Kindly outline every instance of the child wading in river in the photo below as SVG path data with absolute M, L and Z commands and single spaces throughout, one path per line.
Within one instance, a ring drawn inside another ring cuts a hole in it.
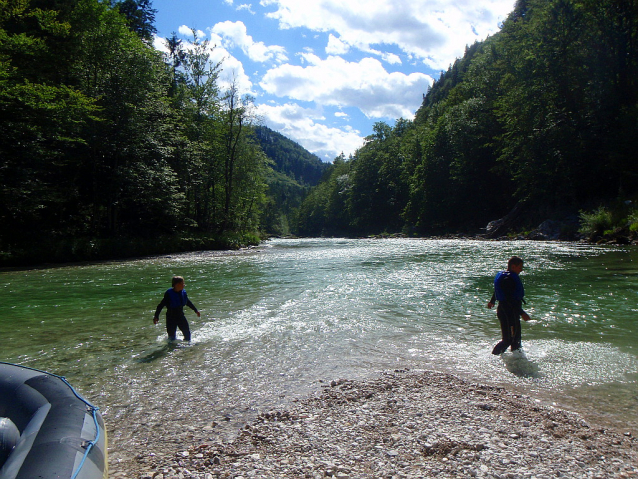
M 183 311 L 183 307 L 187 306 L 193 310 L 199 319 L 201 314 L 189 299 L 184 288 L 185 286 L 184 278 L 180 276 L 174 276 L 172 279 L 172 287 L 166 291 L 162 300 L 157 307 L 153 320 L 156 325 L 159 321 L 159 317 L 161 310 L 165 307 L 167 308 L 166 317 L 166 328 L 169 340 L 175 340 L 177 327 L 183 334 L 185 341 L 191 341 L 191 335 L 188 322 Z
M 508 262 L 508 267 L 506 271 L 499 272 L 496 276 L 494 282 L 494 293 L 487 306 L 490 310 L 498 300 L 497 316 L 501 325 L 502 339 L 494 348 L 491 354 L 498 355 L 506 351 L 509 346 L 513 352 L 514 351 L 521 349 L 521 328 L 520 317 L 529 322 L 530 317 L 522 308 L 525 293 L 524 288 L 519 276 L 523 269 L 523 260 L 517 256 L 513 256 Z

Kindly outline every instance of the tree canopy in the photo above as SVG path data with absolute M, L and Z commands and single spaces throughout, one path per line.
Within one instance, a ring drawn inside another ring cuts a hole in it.
M 266 204 L 273 215 L 284 209 L 265 182 L 275 173 L 254 132 L 257 124 L 253 102 L 233 85 L 223 89 L 219 80 L 220 65 L 210 60 L 213 47 L 194 33 L 188 49 L 174 34 L 167 42 L 168 55 L 152 48 L 155 12 L 149 0 L 127 0 L 104 2 L 97 0 L 0 0 L 0 187 L 0 198 L 5 206 L 0 214 L 0 254 L 8 262 L 67 260 L 157 252 L 162 249 L 160 238 L 204 238 L 187 244 L 180 240 L 166 248 L 208 247 L 219 243 L 218 238 L 252 236 L 263 230 Z M 291 157 L 292 166 L 279 169 L 286 178 L 300 180 L 305 189 L 319 181 L 313 168 Z M 147 247 L 132 248 L 135 241 Z

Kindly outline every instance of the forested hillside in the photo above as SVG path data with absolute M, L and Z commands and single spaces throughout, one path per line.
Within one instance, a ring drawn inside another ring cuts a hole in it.
M 291 223 L 295 223 L 298 208 L 312 186 L 316 186 L 329 166 L 316 156 L 305 150 L 302 146 L 265 126 L 256 126 L 254 130 L 257 141 L 266 155 L 271 161 L 272 170 L 266 177 L 268 204 L 266 208 L 262 223 L 262 227 L 271 234 L 286 235 L 291 233 Z
M 0 260 L 5 264 L 103 258 L 204 248 L 233 247 L 258 241 L 267 213 L 281 218 L 279 192 L 270 179 L 277 177 L 306 189 L 317 178 L 316 165 L 294 164 L 293 152 L 277 174 L 272 168 L 278 160 L 269 160 L 256 137 L 253 98 L 241 95 L 234 85 L 222 90 L 218 77 L 221 65 L 212 62 L 208 43 L 194 35 L 193 46 L 187 49 L 174 34 L 167 42 L 169 54 L 158 53 L 151 45 L 155 12 L 148 0 L 101 1 L 97 0 L 0 0 L 0 200 L 4 206 L 0 212 Z
M 302 206 L 298 224 L 299 234 L 375 234 L 385 232 L 435 234 L 456 232 L 477 233 L 490 221 L 502 217 L 516 207 L 518 231 L 533 227 L 544 219 L 578 215 L 578 211 L 612 203 L 627 204 L 638 199 L 638 89 L 638 6 L 634 1 L 596 0 L 519 0 L 498 34 L 467 48 L 465 56 L 454 63 L 431 87 L 413 121 L 399 119 L 394 127 L 379 122 L 363 146 L 350 159 L 338 158 L 323 183 L 313 190 Z

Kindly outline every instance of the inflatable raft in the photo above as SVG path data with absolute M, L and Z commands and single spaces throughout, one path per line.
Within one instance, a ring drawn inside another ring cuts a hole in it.
M 63 377 L 24 367 L 0 362 L 0 479 L 104 479 L 108 477 L 106 434 L 103 421 L 98 409 L 80 396 Z

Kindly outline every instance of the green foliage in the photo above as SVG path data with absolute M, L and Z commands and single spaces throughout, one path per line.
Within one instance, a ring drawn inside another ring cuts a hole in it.
M 349 230 L 350 215 L 349 215 L 347 203 L 351 187 L 351 161 L 345 161 L 342 155 L 335 159 L 324 175 L 324 179 L 316 188 L 312 189 L 299 208 L 297 223 L 294 232 L 300 235 L 307 236 L 337 235 Z
M 607 206 L 601 206 L 591 212 L 585 211 L 580 211 L 580 227 L 579 232 L 591 240 L 603 237 L 607 237 L 608 240 L 623 241 L 627 242 L 638 233 L 638 209 L 631 207 L 632 202 L 624 202 L 616 201 Z
M 581 227 L 580 227 L 579 232 L 590 238 L 603 235 L 606 231 L 610 231 L 614 227 L 614 222 L 612 212 L 608 209 L 604 207 L 601 207 L 590 213 L 583 211 L 580 212 Z
M 638 195 L 638 163 L 634 160 L 638 145 L 638 13 L 634 3 L 609 0 L 520 0 L 504 23 L 501 31 L 481 43 L 473 44 L 430 88 L 412 123 L 399 120 L 394 128 L 381 124 L 349 161 L 348 187 L 343 211 L 339 217 L 328 214 L 327 204 L 343 188 L 331 174 L 310 195 L 300 211 L 299 225 L 321 225 L 322 231 L 339 230 L 344 234 L 365 234 L 400 230 L 423 233 L 476 232 L 491 221 L 505 216 L 516 204 L 525 205 L 526 224 L 518 224 L 519 231 L 532 228 L 557 212 L 573 213 L 595 201 Z
M 183 250 L 238 247 L 257 241 L 267 192 L 265 179 L 271 172 L 269 161 L 253 137 L 254 110 L 251 97 L 240 96 L 235 87 L 221 92 L 218 80 L 219 64 L 211 62 L 211 46 L 196 35 L 188 52 L 177 38 L 170 39 L 170 53 L 165 57 L 151 47 L 154 13 L 148 0 L 104 2 L 97 0 L 22 1 L 0 0 L 0 147 L 0 199 L 5 206 L 0 214 L 0 256 L 10 262 L 98 259 Z
M 153 41 L 153 36 L 157 31 L 154 25 L 156 10 L 152 8 L 150 0 L 121 0 L 114 2 L 112 1 L 113 5 L 125 18 L 130 29 L 134 32 L 142 39 L 149 43 Z
M 329 165 L 321 161 L 317 156 L 310 153 L 301 146 L 280 134 L 264 126 L 255 126 L 254 131 L 255 139 L 270 161 L 271 171 L 266 177 L 268 205 L 264 210 L 261 222 L 263 230 L 275 235 L 288 235 L 292 233 L 297 220 L 298 211 L 310 188 L 318 184 Z

